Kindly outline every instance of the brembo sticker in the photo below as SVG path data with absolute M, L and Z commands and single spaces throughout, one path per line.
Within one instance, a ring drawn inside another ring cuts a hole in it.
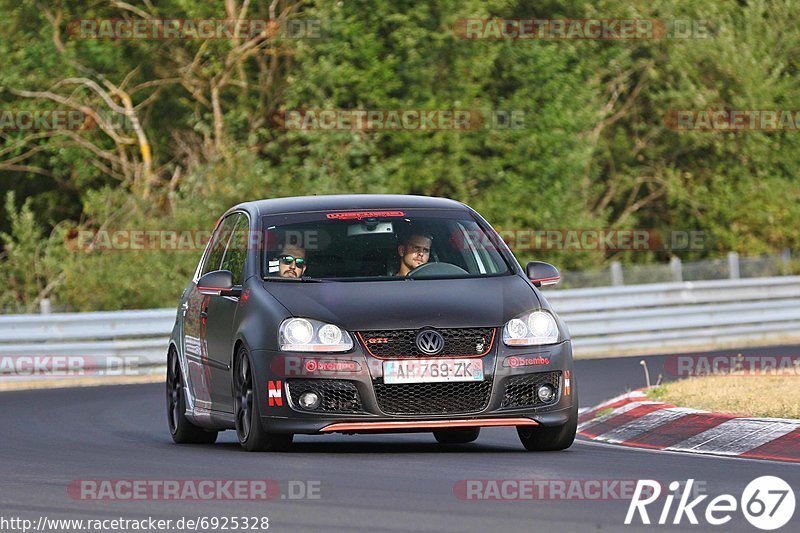
M 550 363 L 550 358 L 541 356 L 512 356 L 505 359 L 504 366 L 515 368 L 519 366 L 531 366 L 546 365 Z

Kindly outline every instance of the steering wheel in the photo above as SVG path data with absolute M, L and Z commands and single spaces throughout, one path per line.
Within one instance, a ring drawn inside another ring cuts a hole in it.
M 406 276 L 411 278 L 431 276 L 432 277 L 438 276 L 457 275 L 469 274 L 467 271 L 456 265 L 450 263 L 438 262 L 428 262 L 410 271 Z

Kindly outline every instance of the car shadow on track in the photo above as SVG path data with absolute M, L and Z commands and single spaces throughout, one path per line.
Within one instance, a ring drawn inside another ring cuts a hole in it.
M 405 440 L 368 440 L 334 441 L 322 439 L 318 441 L 295 441 L 288 452 L 279 453 L 298 454 L 302 453 L 315 454 L 367 454 L 371 453 L 408 454 L 423 453 L 427 454 L 456 453 L 460 454 L 481 453 L 513 453 L 524 454 L 529 453 L 519 444 L 496 444 L 479 442 L 467 444 L 441 444 L 434 442 L 411 441 Z M 243 451 L 238 443 L 220 442 L 212 445 L 197 446 L 206 449 L 215 449 L 234 452 Z M 537 452 L 541 453 L 560 453 L 558 452 Z

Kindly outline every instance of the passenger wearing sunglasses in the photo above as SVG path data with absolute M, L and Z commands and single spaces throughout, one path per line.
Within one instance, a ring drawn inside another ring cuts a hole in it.
M 279 276 L 297 278 L 303 276 L 306 268 L 305 254 L 305 249 L 294 245 L 286 244 L 276 258 L 278 262 L 279 272 Z

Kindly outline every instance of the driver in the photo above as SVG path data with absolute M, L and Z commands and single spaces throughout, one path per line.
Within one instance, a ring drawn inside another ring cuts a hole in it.
M 432 237 L 428 235 L 419 233 L 412 233 L 402 240 L 397 249 L 400 257 L 400 268 L 397 274 L 399 276 L 406 276 L 412 270 L 428 262 L 430 257 L 430 253 L 432 241 Z
M 304 248 L 291 244 L 287 244 L 281 247 L 273 261 L 277 261 L 279 270 L 278 273 L 280 277 L 293 278 L 297 278 L 303 276 L 307 265 L 305 260 L 306 252 Z

